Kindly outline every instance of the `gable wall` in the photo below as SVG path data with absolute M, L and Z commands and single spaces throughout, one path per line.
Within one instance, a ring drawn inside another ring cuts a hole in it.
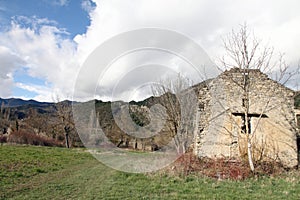
M 297 165 L 297 155 L 296 136 L 293 103 L 293 92 L 287 88 L 270 79 L 265 75 L 257 70 L 249 71 L 249 101 L 250 105 L 249 113 L 265 114 L 268 118 L 251 118 L 251 127 L 253 134 L 252 144 L 254 160 L 280 160 L 287 166 L 291 167 Z M 208 84 L 208 90 L 201 92 L 204 94 L 199 93 L 199 103 L 205 105 L 204 109 L 199 111 L 200 113 L 199 127 L 204 127 L 198 133 L 195 144 L 196 148 L 195 152 L 200 157 L 246 157 L 247 144 L 245 134 L 241 134 L 241 117 L 232 115 L 232 113 L 243 113 L 242 101 L 243 97 L 243 90 L 240 86 L 243 82 L 244 76 L 239 72 L 235 72 L 231 70 L 223 73 Z

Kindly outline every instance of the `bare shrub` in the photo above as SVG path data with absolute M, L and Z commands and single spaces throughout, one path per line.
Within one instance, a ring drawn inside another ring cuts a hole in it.
M 185 177 L 189 175 L 193 175 L 202 176 L 208 177 L 220 180 L 226 179 L 235 180 L 243 180 L 248 178 L 267 175 L 272 176 L 277 176 L 290 169 L 285 168 L 278 162 L 256 162 L 255 165 L 256 171 L 252 172 L 248 164 L 247 160 L 234 160 L 226 158 L 218 158 L 214 159 L 208 158 L 200 159 L 191 152 L 188 152 L 180 157 L 170 166 L 164 169 L 163 173 L 169 174 L 173 176 Z
M 7 140 L 8 143 L 25 144 L 43 146 L 61 146 L 63 145 L 59 142 L 53 139 L 38 135 L 37 135 L 33 133 L 22 131 L 13 131 L 9 136 Z
M 5 135 L 0 135 L 0 143 L 3 144 L 1 143 L 6 143 L 7 141 L 7 136 Z

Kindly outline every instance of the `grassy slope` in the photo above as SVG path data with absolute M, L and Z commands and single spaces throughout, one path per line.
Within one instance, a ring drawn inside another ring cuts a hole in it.
M 190 176 L 183 179 L 176 177 L 170 177 L 162 175 L 156 175 L 130 174 L 116 171 L 106 167 L 93 158 L 90 154 L 86 153 L 82 150 L 71 150 L 60 148 L 32 147 L 25 146 L 0 146 L 0 199 L 8 198 L 19 199 L 32 199 L 36 198 L 43 199 L 201 199 L 251 199 L 255 198 L 262 199 L 300 199 L 300 188 L 299 173 L 284 175 L 280 178 L 269 178 L 251 179 L 244 181 L 218 181 L 205 178 L 198 178 Z

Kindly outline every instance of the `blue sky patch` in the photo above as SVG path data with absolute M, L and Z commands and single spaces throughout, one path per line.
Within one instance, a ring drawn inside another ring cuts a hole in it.
M 37 94 L 38 96 L 38 93 L 26 90 L 15 86 L 14 88 L 13 86 L 12 94 L 13 92 L 13 96 L 20 97 L 24 97 L 29 99 L 33 99 Z
M 45 82 L 46 81 L 39 78 L 36 78 L 29 75 L 28 76 L 28 72 L 27 69 L 23 68 L 22 68 L 18 70 L 14 73 L 13 78 L 15 83 L 16 82 L 26 84 L 30 84 L 37 85 L 46 86 Z
M 82 1 L 76 0 L 68 1 L 64 4 L 59 3 L 65 1 L 40 0 L 28 0 L 24 1 L 18 0 L 10 0 L 8 1 L 0 1 L 0 27 L 6 27 L 10 25 L 12 19 L 18 16 L 25 16 L 30 18 L 34 16 L 37 18 L 46 18 L 52 21 L 56 21 L 59 28 L 65 28 L 68 33 L 70 33 L 70 37 L 72 38 L 78 34 L 85 33 L 87 28 L 90 24 L 90 20 L 87 11 L 82 8 Z M 90 2 L 91 6 L 95 7 L 94 3 Z

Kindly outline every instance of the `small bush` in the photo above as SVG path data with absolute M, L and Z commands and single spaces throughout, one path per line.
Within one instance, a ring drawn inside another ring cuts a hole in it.
M 5 135 L 0 135 L 0 143 L 6 143 L 7 141 L 7 136 Z
M 255 168 L 255 173 L 252 173 L 247 162 L 240 160 L 236 160 L 225 158 L 215 158 L 217 159 L 206 158 L 200 159 L 195 155 L 191 152 L 187 152 L 181 156 L 170 166 L 163 171 L 167 172 L 169 174 L 181 176 L 187 176 L 191 174 L 197 174 L 203 176 L 219 179 L 241 180 L 255 176 L 272 175 L 279 175 L 283 172 L 287 170 L 280 163 L 276 162 L 266 162 L 256 163 Z
M 206 158 L 200 159 L 195 155 L 191 152 L 189 152 L 184 154 L 176 160 L 171 168 L 173 170 L 173 174 L 176 174 L 186 176 L 190 174 L 197 174 L 202 175 L 213 178 L 220 179 L 226 179 L 241 180 L 246 178 L 250 176 L 251 172 L 248 166 L 244 163 L 240 161 L 227 159 L 223 158 L 213 159 Z
M 61 146 L 63 145 L 59 142 L 53 139 L 42 136 L 37 135 L 33 133 L 22 131 L 13 131 L 9 136 L 7 140 L 7 142 L 12 143 L 21 144 L 25 144 L 43 146 Z
M 280 162 L 272 161 L 273 162 L 269 161 L 271 162 L 262 162 L 256 163 L 255 167 L 256 173 L 256 174 L 261 175 L 279 175 L 286 171 L 291 170 L 289 169 L 284 167 Z

